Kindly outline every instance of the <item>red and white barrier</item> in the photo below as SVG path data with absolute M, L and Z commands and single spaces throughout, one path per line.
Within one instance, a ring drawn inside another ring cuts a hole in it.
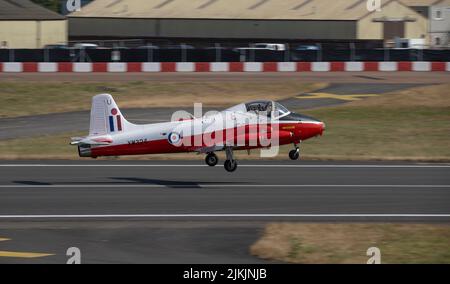
M 40 73 L 59 72 L 87 73 L 94 72 L 116 73 L 133 72 L 352 72 L 375 71 L 385 72 L 402 71 L 416 71 L 420 72 L 441 71 L 450 71 L 450 62 L 389 62 L 384 62 L 141 62 L 100 62 L 90 63 L 68 62 L 8 62 L 0 63 L 0 72 L 7 73 L 36 72 Z

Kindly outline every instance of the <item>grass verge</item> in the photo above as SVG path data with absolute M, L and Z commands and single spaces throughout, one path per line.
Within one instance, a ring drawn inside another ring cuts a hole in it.
M 439 85 L 412 89 L 357 101 L 336 107 L 323 108 L 301 112 L 318 118 L 326 122 L 327 129 L 322 137 L 310 139 L 302 143 L 302 153 L 304 159 L 336 160 L 402 160 L 425 161 L 450 161 L 450 96 L 447 91 L 450 85 Z M 71 136 L 86 136 L 86 132 L 63 133 L 56 135 L 6 140 L 0 141 L 0 159 L 78 159 L 76 148 L 67 145 Z M 200 159 L 196 154 L 184 154 L 140 156 L 123 157 L 125 159 Z M 244 151 L 237 155 L 237 159 L 259 159 L 259 151 L 253 151 L 249 157 Z M 277 159 L 287 159 L 287 153 L 292 145 L 282 147 Z
M 448 92 L 450 84 L 435 86 L 421 87 L 353 102 L 336 107 L 324 108 L 306 111 L 304 113 L 322 119 L 326 124 L 327 128 L 324 137 L 307 141 L 303 145 L 303 152 L 318 159 L 342 159 L 359 160 L 363 159 L 444 161 L 450 160 L 450 100 Z
M 424 224 L 374 223 L 273 223 L 267 225 L 263 235 L 250 249 L 251 254 L 264 259 L 294 263 L 346 263 L 365 264 L 369 258 L 366 254 L 368 247 L 378 247 L 381 252 L 381 263 L 450 263 L 450 224 Z
M 305 92 L 309 92 L 327 86 L 323 83 L 304 83 L 288 81 L 279 83 L 269 82 L 171 82 L 151 82 L 137 81 L 132 82 L 85 83 L 75 82 L 0 82 L 0 118 L 84 110 L 90 109 L 92 96 L 101 93 L 108 93 L 112 94 L 121 108 L 177 107 L 184 107 L 195 102 L 200 102 L 210 107 L 217 107 L 228 106 L 246 101 L 264 98 L 278 100 L 291 97 Z

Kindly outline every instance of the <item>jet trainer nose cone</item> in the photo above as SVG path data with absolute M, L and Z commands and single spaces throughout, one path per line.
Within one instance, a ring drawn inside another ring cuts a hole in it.
M 326 126 L 324 122 L 322 122 L 320 123 L 321 127 L 320 135 L 322 135 L 326 128 Z

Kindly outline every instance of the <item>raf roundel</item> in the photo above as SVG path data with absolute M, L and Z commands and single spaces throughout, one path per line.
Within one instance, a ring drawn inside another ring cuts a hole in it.
M 111 110 L 111 114 L 113 115 L 116 115 L 118 112 L 116 108 L 114 108 Z
M 170 134 L 169 132 L 168 139 L 171 144 L 175 144 L 179 143 L 181 138 L 179 134 L 175 132 L 171 132 Z

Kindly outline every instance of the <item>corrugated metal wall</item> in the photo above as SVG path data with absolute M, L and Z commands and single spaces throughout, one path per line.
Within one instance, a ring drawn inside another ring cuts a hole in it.
M 6 44 L 6 47 L 13 48 L 41 48 L 48 44 L 65 44 L 67 41 L 67 20 L 41 21 L 14 21 L 0 21 L 0 45 Z
M 351 39 L 356 39 L 356 21 L 310 21 L 306 20 L 296 21 L 274 20 L 224 20 L 208 19 L 204 20 L 198 19 L 164 19 L 160 20 L 150 19 L 122 19 L 100 18 L 77 18 L 73 17 L 69 19 L 69 25 L 70 37 L 124 37 L 128 38 L 132 37 L 137 38 L 153 37 L 170 38 L 212 38 L 279 39 L 338 39 L 342 40 Z

